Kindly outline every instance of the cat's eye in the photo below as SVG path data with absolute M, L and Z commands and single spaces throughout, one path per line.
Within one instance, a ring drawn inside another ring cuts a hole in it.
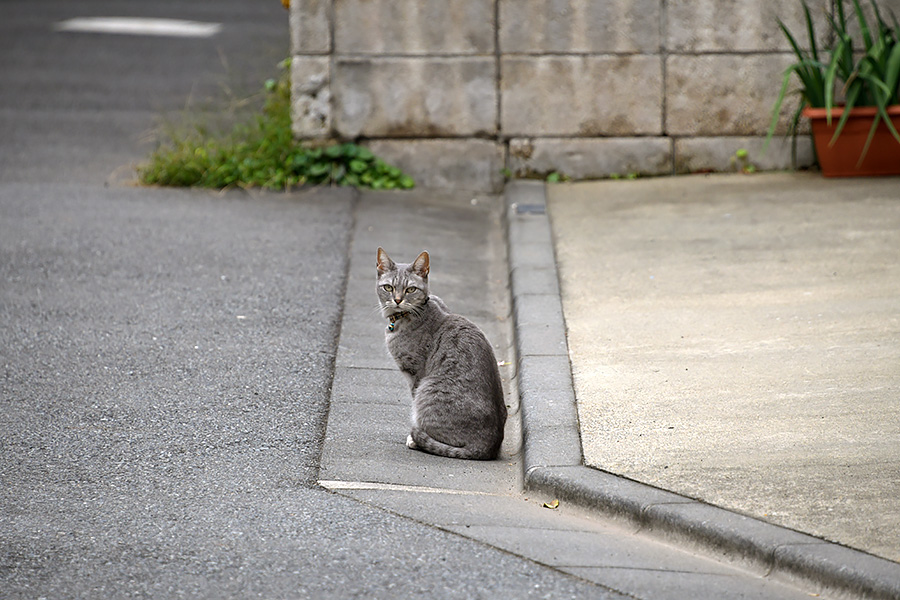
M 393 286 L 389 285 L 390 284 L 386 284 L 382 286 L 382 289 L 387 292 L 393 292 Z
M 418 288 L 414 287 L 411 286 L 406 289 L 406 293 L 408 294 L 412 294 L 418 291 Z

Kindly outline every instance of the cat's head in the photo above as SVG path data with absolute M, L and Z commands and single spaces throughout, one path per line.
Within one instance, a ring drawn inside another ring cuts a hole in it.
M 417 312 L 427 301 L 429 296 L 428 285 L 429 263 L 429 254 L 424 251 L 410 264 L 396 264 L 383 249 L 379 247 L 377 253 L 377 291 L 383 315 L 387 317 L 402 312 Z

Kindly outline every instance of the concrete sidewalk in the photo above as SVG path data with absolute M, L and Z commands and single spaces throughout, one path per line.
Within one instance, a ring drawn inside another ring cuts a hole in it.
M 502 204 L 498 197 L 418 189 L 405 193 L 361 192 L 355 208 L 346 293 L 329 412 L 319 472 L 319 484 L 338 494 L 508 553 L 533 563 L 533 593 L 536 597 L 681 599 L 686 598 L 739 598 L 800 600 L 821 589 L 817 582 L 787 581 L 766 569 L 730 564 L 730 557 L 671 544 L 631 524 L 587 513 L 568 500 L 549 510 L 543 506 L 557 496 L 531 490 L 522 495 L 523 462 L 515 358 L 510 315 Z M 405 445 L 410 407 L 409 387 L 384 348 L 384 321 L 379 314 L 374 288 L 375 250 L 380 244 L 398 260 L 408 260 L 426 247 L 432 254 L 431 290 L 455 310 L 479 324 L 494 345 L 508 399 L 509 420 L 499 461 L 452 460 L 409 450 Z M 520 581 L 520 571 L 505 571 L 489 578 L 476 596 L 522 597 L 513 584 Z M 453 581 L 448 597 L 467 596 Z
M 614 512 L 636 511 L 632 517 L 680 537 L 727 546 L 805 579 L 829 580 L 834 587 L 877 597 L 899 597 L 900 588 L 900 526 L 900 248 L 900 182 L 896 179 L 830 181 L 813 174 L 765 174 L 750 177 L 719 175 L 548 186 L 546 203 L 552 228 L 551 265 L 541 227 L 543 186 L 518 185 L 508 192 L 512 283 L 521 369 L 527 485 L 566 492 L 582 502 Z M 546 409 L 526 396 L 566 386 L 546 379 L 570 358 L 577 409 Z M 552 307 L 555 293 L 561 300 L 567 340 L 553 336 Z M 653 518 L 658 507 L 684 504 L 682 515 Z M 565 426 L 579 419 L 581 448 L 571 450 L 573 434 Z M 579 449 L 594 475 L 573 470 Z M 807 554 L 786 560 L 786 547 Z M 845 549 L 846 545 L 889 560 Z M 546 332 L 535 329 L 543 319 Z

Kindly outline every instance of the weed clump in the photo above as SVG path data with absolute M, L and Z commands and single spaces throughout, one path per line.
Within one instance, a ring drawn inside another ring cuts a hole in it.
M 266 82 L 261 113 L 250 119 L 239 123 L 227 134 L 214 134 L 207 127 L 195 123 L 179 131 L 172 131 L 137 171 L 142 184 L 186 187 L 191 186 L 211 188 L 248 187 L 283 190 L 305 185 L 330 185 L 364 187 L 375 189 L 408 189 L 414 187 L 414 180 L 399 169 L 384 162 L 366 148 L 352 143 L 337 144 L 321 147 L 307 147 L 295 140 L 291 132 L 289 62 L 284 61 L 282 76 Z

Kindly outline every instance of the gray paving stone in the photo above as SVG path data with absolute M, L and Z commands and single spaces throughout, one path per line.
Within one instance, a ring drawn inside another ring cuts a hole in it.
M 528 266 L 522 266 L 516 268 L 511 271 L 510 276 L 512 293 L 517 297 L 522 295 L 531 294 L 559 294 L 559 284 L 555 268 L 534 267 Z
M 578 419 L 574 393 L 572 385 L 568 356 L 540 356 L 524 355 L 519 360 L 519 386 L 525 418 L 525 434 L 533 433 L 535 428 L 570 427 L 577 434 Z
M 465 535 L 503 548 L 541 563 L 557 567 L 624 567 L 654 569 L 694 573 L 731 573 L 729 568 L 710 560 L 685 554 L 674 555 L 659 544 L 632 536 L 628 544 L 622 544 L 622 532 L 563 531 L 522 527 L 474 526 L 468 527 L 453 526 L 448 528 L 461 534 L 465 529 Z
M 552 245 L 545 243 L 517 243 L 510 251 L 510 259 L 512 267 L 516 269 L 531 268 L 552 269 L 555 265 L 555 256 L 553 250 Z M 546 228 L 547 217 L 539 216 L 527 216 L 519 219 L 519 221 L 533 221 L 537 226 L 542 222 Z
M 542 506 L 544 499 L 535 497 L 525 497 L 521 495 L 508 496 L 492 494 L 446 494 L 418 491 L 413 489 L 342 490 L 345 495 L 382 506 L 414 519 L 435 524 L 442 527 L 459 526 L 525 527 L 531 529 L 549 529 L 561 531 L 590 531 L 610 533 L 629 534 L 627 530 L 589 519 L 565 510 L 550 510 Z
M 538 425 L 529 428 L 527 419 L 523 428 L 523 434 L 527 436 L 527 441 L 524 445 L 524 459 L 526 467 L 543 467 L 566 466 L 582 463 L 582 456 L 579 433 L 577 429 L 570 426 L 542 426 Z M 553 494 L 550 487 L 544 488 L 534 488 Z
M 394 368 L 387 369 L 357 368 L 338 366 L 335 371 L 331 402 L 371 403 L 386 404 L 405 407 L 409 405 L 409 388 L 402 374 Z
M 501 460 L 489 461 L 453 460 L 409 449 L 405 444 L 409 429 L 409 411 L 397 406 L 367 403 L 344 403 L 333 403 L 329 416 L 328 434 L 321 462 L 319 479 L 352 482 L 372 482 L 489 492 L 510 492 L 516 488 L 517 468 L 501 455 Z
M 553 247 L 549 228 L 547 224 L 545 215 L 537 214 L 521 214 L 516 212 L 508 217 L 516 221 L 515 227 L 510 228 L 510 233 L 511 255 L 520 250 L 521 245 L 533 244 Z M 537 205 L 529 204 L 515 205 L 511 210 L 515 211 L 540 210 Z M 511 260 L 514 262 L 513 267 L 518 266 L 516 256 L 511 256 Z
M 378 369 L 396 369 L 395 364 L 385 348 L 383 338 L 383 325 L 376 324 L 381 318 L 376 316 L 370 317 L 352 317 L 354 328 L 343 331 L 339 343 L 339 354 L 336 360 L 336 365 L 340 367 L 348 367 Z M 349 317 L 345 317 L 345 321 L 350 321 Z
M 561 567 L 565 571 L 592 581 L 599 581 L 619 591 L 641 598 L 652 598 L 660 600 L 682 600 L 687 597 L 696 600 L 719 600 L 723 598 L 739 598 L 749 600 L 769 600 L 774 597 L 795 600 L 809 600 L 811 593 L 805 590 L 790 588 L 776 581 L 762 581 L 753 586 L 748 586 L 745 578 L 736 573 L 699 573 L 663 570 L 651 567 L 643 569 L 623 568 Z
M 526 180 L 516 180 L 514 179 L 507 184 L 504 191 L 504 201 L 509 205 L 518 203 L 518 204 L 546 206 L 545 184 L 543 182 Z M 514 213 L 509 213 L 508 216 L 512 217 Z
M 513 308 L 517 325 L 517 345 L 520 357 L 530 355 L 551 355 L 566 356 L 568 351 L 562 319 L 562 314 L 558 297 L 546 294 L 540 295 L 524 295 L 515 299 Z

